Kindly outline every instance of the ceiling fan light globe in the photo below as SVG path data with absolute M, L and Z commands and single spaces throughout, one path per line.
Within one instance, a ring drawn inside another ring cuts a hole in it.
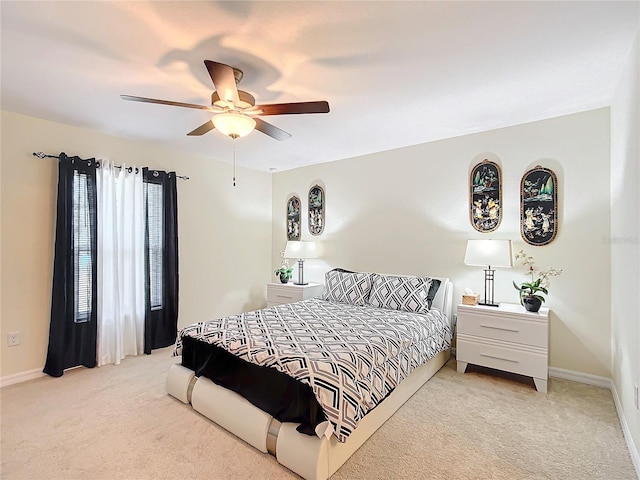
M 234 138 L 246 136 L 253 131 L 256 125 L 256 121 L 252 118 L 239 113 L 230 112 L 216 115 L 211 119 L 216 129 L 223 134 Z

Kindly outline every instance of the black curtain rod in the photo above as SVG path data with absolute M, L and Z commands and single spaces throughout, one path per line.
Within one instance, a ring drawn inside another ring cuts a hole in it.
M 46 154 L 42 152 L 33 152 L 33 156 L 35 156 L 41 159 L 46 158 L 50 158 L 59 159 L 59 156 Z M 179 178 L 185 180 L 189 180 L 190 178 L 191 177 L 178 175 L 176 173 L 176 178 Z M 122 167 L 118 165 L 114 165 L 115 168 L 122 168 Z

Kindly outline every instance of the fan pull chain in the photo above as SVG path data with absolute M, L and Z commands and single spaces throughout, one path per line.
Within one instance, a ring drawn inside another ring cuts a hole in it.
M 236 184 L 236 159 L 235 142 L 235 138 L 233 138 L 233 185 L 235 188 Z

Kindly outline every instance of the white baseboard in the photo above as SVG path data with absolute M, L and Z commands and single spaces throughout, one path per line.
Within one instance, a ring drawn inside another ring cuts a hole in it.
M 636 471 L 637 476 L 640 480 L 640 454 L 631 435 L 626 418 L 622 414 L 622 407 L 617 390 L 612 382 L 611 390 L 618 415 L 626 442 L 630 453 L 631 459 Z
M 0 378 L 0 388 L 38 378 L 45 376 L 41 368 L 31 370 L 3 377 Z
M 611 389 L 612 384 L 611 379 L 604 377 L 594 375 L 585 373 L 562 369 L 554 367 L 549 367 L 549 376 L 562 379 L 569 380 L 577 382 L 601 387 Z

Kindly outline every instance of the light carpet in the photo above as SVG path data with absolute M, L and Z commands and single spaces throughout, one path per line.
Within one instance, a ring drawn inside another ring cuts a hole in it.
M 549 380 L 549 394 L 538 394 L 532 387 L 532 381 L 470 366 L 466 374 L 458 374 L 452 359 L 352 456 L 331 479 L 593 479 L 624 480 L 637 479 L 609 390 L 553 378 Z M 256 450 L 165 393 L 165 378 L 170 365 L 177 361 L 166 348 L 147 356 L 126 358 L 121 365 L 90 369 L 80 368 L 67 371 L 62 378 L 46 377 L 1 389 L 1 478 L 7 479 L 299 479 L 270 456 Z

